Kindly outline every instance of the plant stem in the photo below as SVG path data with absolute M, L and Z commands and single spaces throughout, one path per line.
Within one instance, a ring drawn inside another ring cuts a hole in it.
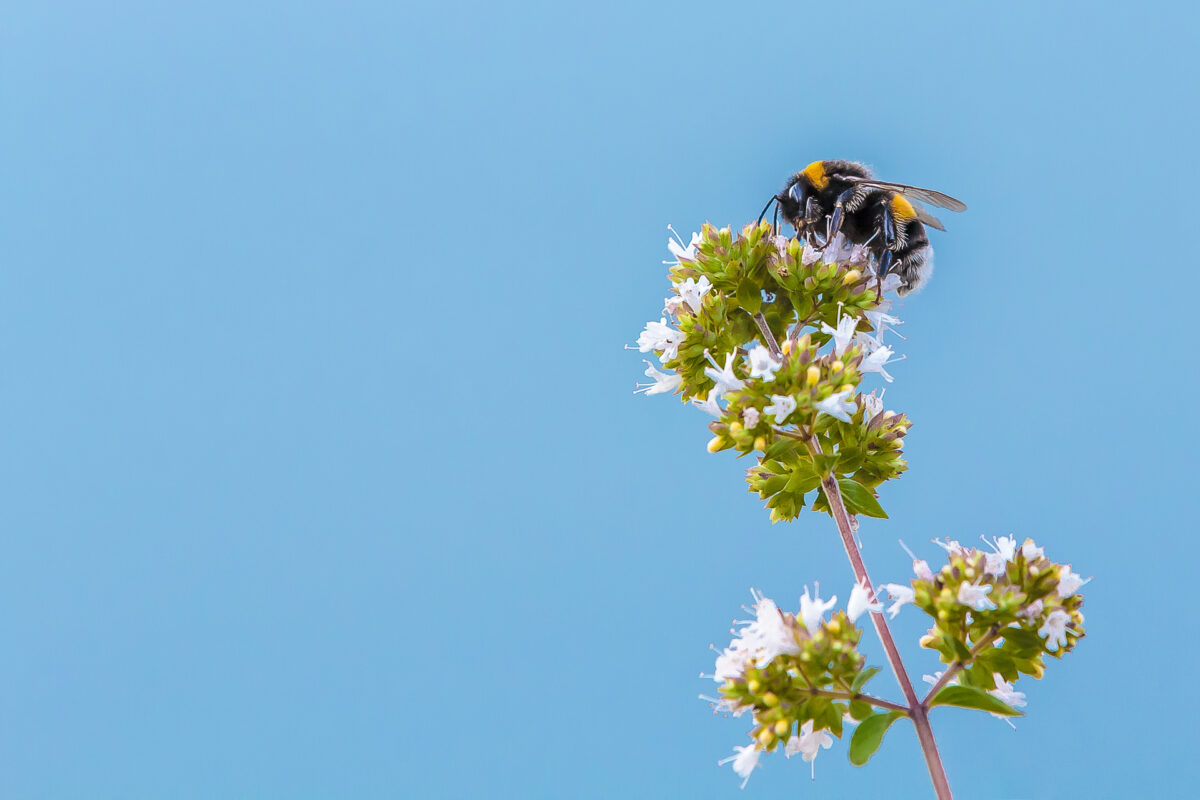
M 919 702 L 883 615 L 879 612 L 870 612 L 871 619 L 908 705 L 908 712 L 914 724 L 938 800 L 952 800 L 952 794 L 930 725 L 927 708 Z M 874 591 L 854 538 L 851 522 L 841 497 L 835 474 L 831 474 L 821 481 L 824 492 L 858 582 L 866 586 L 875 601 Z M 814 436 L 812 446 L 820 453 L 820 447 Z
M 894 710 L 905 711 L 913 721 L 938 800 L 954 800 L 936 744 L 928 716 L 928 708 L 919 702 L 883 615 L 879 612 L 870 612 L 871 619 L 908 705 L 907 709 L 897 706 Z M 854 527 L 841 497 L 835 474 L 830 474 L 821 481 L 826 498 L 857 580 L 867 588 L 874 603 L 877 599 L 854 537 Z M 753 318 L 774 358 L 782 359 L 782 352 L 762 314 L 758 312 Z M 808 443 L 814 455 L 822 452 L 819 441 L 814 434 Z
M 818 693 L 834 699 L 851 701 L 854 700 L 859 700 L 878 707 L 894 711 L 899 711 L 909 715 L 910 709 L 904 705 L 863 694 L 855 694 L 848 692 L 819 691 Z
M 774 358 L 777 360 L 782 360 L 782 351 L 768 325 L 762 312 L 751 315 L 759 329 L 763 340 Z

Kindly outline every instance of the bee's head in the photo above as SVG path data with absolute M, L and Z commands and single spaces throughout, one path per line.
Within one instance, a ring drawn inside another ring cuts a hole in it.
M 803 173 L 799 173 L 791 179 L 786 187 L 776 197 L 782 217 L 799 232 L 803 229 L 806 204 L 812 193 L 812 187 Z

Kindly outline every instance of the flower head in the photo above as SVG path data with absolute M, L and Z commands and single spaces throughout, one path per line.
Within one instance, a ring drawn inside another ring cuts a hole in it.
M 857 410 L 857 404 L 849 398 L 853 395 L 853 387 L 847 386 L 842 390 L 815 404 L 819 412 L 828 415 L 845 422 L 851 422 L 849 414 Z
M 1031 561 L 1043 557 L 1044 553 L 1044 549 L 1037 546 L 1032 539 L 1027 538 L 1021 548 L 1021 551 L 1026 560 Z
M 679 295 L 693 313 L 697 313 L 701 310 L 702 298 L 713 287 L 707 276 L 701 276 L 699 281 L 689 277 L 678 285 Z
M 1038 630 L 1038 634 L 1047 639 L 1046 648 L 1052 652 L 1067 644 L 1067 625 L 1070 619 L 1069 614 L 1061 609 L 1055 609 L 1048 616 L 1042 627 Z
M 643 393 L 650 395 L 675 391 L 681 385 L 682 377 L 676 374 L 662 372 L 655 368 L 651 362 L 645 361 L 648 367 L 644 374 L 653 379 L 654 383 L 646 384 L 638 384 L 635 393 Z
M 836 355 L 841 356 L 852 340 L 858 323 L 858 319 L 848 315 L 839 315 L 836 328 L 822 322 L 821 327 L 822 332 L 831 335 Z
M 898 614 L 902 606 L 912 602 L 915 598 L 915 591 L 911 586 L 907 586 L 891 583 L 881 585 L 880 589 L 887 591 L 893 604 L 888 608 L 889 618 L 894 619 Z
M 709 393 L 705 399 L 693 398 L 691 403 L 712 416 L 720 418 L 724 413 L 717 401 L 720 396 L 719 387 L 714 387 Z
M 977 611 L 996 609 L 996 605 L 986 596 L 994 589 L 992 585 L 963 582 L 959 587 L 957 595 L 958 602 L 968 606 Z
M 877 396 L 873 390 L 870 394 L 859 394 L 858 396 L 863 405 L 865 413 L 865 418 L 869 421 L 884 410 L 882 398 L 886 390 Z
M 760 344 L 753 348 L 749 353 L 747 357 L 751 377 L 760 378 L 767 382 L 775 380 L 775 372 L 782 367 L 782 363 L 774 358 L 768 348 Z
M 884 368 L 889 361 L 894 353 L 890 347 L 886 346 L 882 346 L 875 350 L 863 359 L 857 368 L 862 373 L 878 372 L 888 383 L 894 380 Z
M 760 413 L 758 409 L 754 407 L 747 407 L 743 412 L 743 418 L 746 429 L 753 428 L 758 425 L 760 418 Z
M 789 758 L 799 752 L 805 762 L 812 764 L 819 753 L 820 749 L 829 749 L 833 743 L 833 738 L 826 730 L 814 731 L 814 720 L 808 720 L 803 724 L 798 735 L 789 739 L 785 747 L 785 753 Z M 813 764 L 811 774 L 815 779 L 815 764 Z
M 637 343 L 640 352 L 661 351 L 660 360 L 665 362 L 678 357 L 678 348 L 684 339 L 684 333 L 669 326 L 665 317 L 658 322 L 648 322 L 638 338 Z
M 663 264 L 677 264 L 683 260 L 695 260 L 696 248 L 701 240 L 700 234 L 695 232 L 693 233 L 689 244 L 684 248 L 681 238 L 671 225 L 667 225 L 668 229 L 671 232 L 672 236 L 668 238 L 667 246 L 671 254 L 675 256 L 676 262 L 664 261 Z
M 1056 592 L 1060 597 L 1065 598 L 1072 596 L 1079 588 L 1090 581 L 1091 579 L 1084 579 L 1079 575 L 1073 572 L 1070 565 L 1063 565 L 1058 568 L 1059 582 Z
M 706 350 L 706 355 L 713 367 L 705 367 L 704 374 L 716 383 L 715 389 L 720 397 L 731 391 L 738 391 L 744 388 L 745 384 L 743 380 L 737 377 L 733 370 L 735 355 L 731 352 L 727 354 L 724 369 L 719 369 L 716 362 Z
M 1015 539 L 1008 537 L 1000 537 L 994 541 L 994 551 L 986 555 L 986 562 L 985 571 L 990 575 L 997 577 L 1003 575 L 1007 568 L 1007 563 L 1014 557 L 1016 549 Z
M 791 395 L 771 395 L 772 404 L 764 407 L 763 412 L 770 415 L 774 416 L 776 424 L 783 424 L 786 419 L 796 409 L 796 400 Z
M 872 593 L 866 584 L 859 582 L 854 585 L 847 606 L 847 616 L 852 623 L 865 611 L 878 612 L 882 610 L 883 606 L 878 600 L 872 601 Z
M 805 627 L 810 633 L 814 632 L 819 628 L 823 615 L 835 605 L 837 600 L 836 595 L 826 602 L 822 601 L 815 587 L 814 596 L 810 597 L 807 585 L 800 599 L 800 615 Z
M 755 744 L 745 746 L 735 746 L 736 755 L 718 761 L 719 766 L 732 761 L 732 768 L 738 776 L 743 778 L 741 788 L 745 787 L 752 772 L 758 765 L 761 753 Z

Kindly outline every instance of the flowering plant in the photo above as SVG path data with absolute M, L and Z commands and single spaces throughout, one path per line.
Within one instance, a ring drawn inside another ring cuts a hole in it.
M 640 352 L 656 354 L 662 368 L 647 360 L 649 382 L 635 390 L 647 394 L 674 393 L 711 416 L 709 452 L 732 450 L 755 461 L 745 474 L 749 489 L 765 501 L 772 522 L 796 520 L 805 508 L 832 516 L 856 576 L 844 611 L 805 588 L 796 613 L 785 612 L 772 600 L 754 591 L 753 619 L 740 623 L 729 646 L 718 653 L 714 675 L 721 696 L 707 699 L 720 711 L 752 718 L 751 741 L 726 759 L 745 783 L 763 755 L 781 749 L 810 763 L 853 725 L 848 751 L 852 764 L 865 765 L 894 721 L 907 717 L 915 726 L 938 798 L 952 797 L 929 720 L 930 709 L 945 705 L 980 710 L 1005 719 L 1020 715 L 1025 696 L 1013 687 L 1021 676 L 1042 677 L 1045 655 L 1060 659 L 1085 634 L 1080 587 L 1086 582 L 1067 565 L 1052 562 L 1032 540 L 994 539 L 984 550 L 942 540 L 947 562 L 936 570 L 914 556 L 914 577 L 906 584 L 889 583 L 873 588 L 855 539 L 858 515 L 886 518 L 875 488 L 905 472 L 902 443 L 912 425 L 907 416 L 884 408 L 882 391 L 863 392 L 862 383 L 872 373 L 891 383 L 887 367 L 898 359 L 884 336 L 901 322 L 891 313 L 897 277 L 876 278 L 871 253 L 837 236 L 823 247 L 776 235 L 771 224 L 748 224 L 737 233 L 707 224 L 686 244 L 677 236 L 668 241 L 671 289 L 659 321 L 647 323 L 636 343 Z M 936 652 L 946 669 L 925 678 L 934 686 L 919 699 L 889 631 L 879 593 L 886 591 L 892 603 L 886 612 L 892 619 L 909 603 L 933 619 L 920 645 Z M 888 701 L 865 690 L 880 668 L 866 665 L 856 622 L 868 614 L 903 695 L 903 702 Z

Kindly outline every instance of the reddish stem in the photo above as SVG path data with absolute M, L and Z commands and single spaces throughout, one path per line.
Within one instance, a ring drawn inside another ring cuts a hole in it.
M 906 700 L 936 793 L 938 800 L 952 800 L 952 794 L 928 718 L 928 710 L 918 699 L 882 613 L 872 611 L 870 615 L 877 634 L 883 645 L 886 655 Z M 845 549 L 858 582 L 866 586 L 875 601 L 874 590 L 854 538 L 852 525 L 842 499 L 835 475 L 831 475 L 822 480 L 822 487 L 836 523 Z M 815 436 L 812 443 L 816 451 L 821 452 Z

